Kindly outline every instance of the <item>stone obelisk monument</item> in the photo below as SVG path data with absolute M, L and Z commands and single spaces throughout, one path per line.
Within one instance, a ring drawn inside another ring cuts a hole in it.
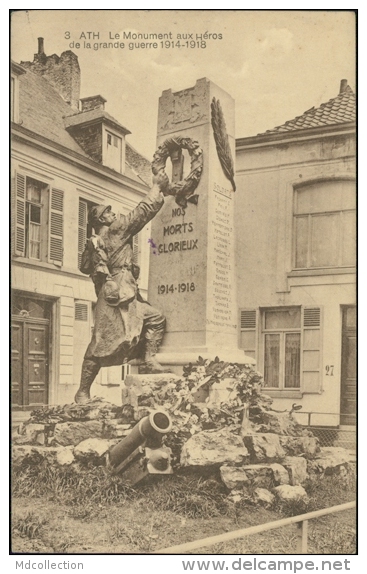
M 213 359 L 216 355 L 222 360 L 241 363 L 254 363 L 254 359 L 245 356 L 243 351 L 238 348 L 238 315 L 236 291 L 235 248 L 234 226 L 235 184 L 233 179 L 235 152 L 235 103 L 230 95 L 206 78 L 197 80 L 195 86 L 175 93 L 165 89 L 159 101 L 157 147 L 173 136 L 182 136 L 198 142 L 202 150 L 203 168 L 199 184 L 195 192 L 198 196 L 198 205 L 189 202 L 186 207 L 178 206 L 174 197 L 169 197 L 151 225 L 151 245 L 148 301 L 163 312 L 167 320 L 166 332 L 158 358 L 161 364 L 168 365 L 181 375 L 183 364 L 197 360 L 198 356 Z M 190 172 L 190 157 L 185 151 L 180 158 L 172 158 L 172 179 L 181 180 Z M 168 174 L 170 161 L 168 157 L 166 169 Z

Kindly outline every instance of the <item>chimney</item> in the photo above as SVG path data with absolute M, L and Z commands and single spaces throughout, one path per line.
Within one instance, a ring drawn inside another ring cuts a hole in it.
M 83 98 L 80 99 L 81 105 L 81 112 L 84 112 L 92 110 L 104 110 L 105 108 L 105 104 L 107 100 L 100 95 L 95 95 L 97 96 L 91 96 Z
M 60 95 L 74 110 L 78 111 L 80 92 L 80 69 L 77 55 L 68 49 L 59 56 L 55 54 L 47 57 L 44 51 L 44 39 L 40 37 L 38 40 L 38 53 L 34 54 L 34 58 L 33 62 L 21 62 L 22 66 L 36 74 L 44 77 Z
M 340 83 L 340 89 L 339 94 L 341 94 L 345 92 L 347 87 L 348 83 L 347 79 L 342 79 Z
M 39 37 L 38 40 L 38 53 L 39 55 L 44 54 L 44 39 L 41 37 Z

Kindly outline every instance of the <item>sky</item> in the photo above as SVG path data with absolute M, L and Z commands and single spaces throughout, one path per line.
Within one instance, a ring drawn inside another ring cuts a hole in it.
M 105 109 L 132 132 L 127 141 L 150 160 L 156 148 L 158 100 L 164 89 L 176 91 L 193 86 L 198 78 L 206 77 L 228 92 L 235 100 L 236 138 L 252 136 L 277 126 L 338 95 L 341 78 L 345 78 L 355 91 L 355 17 L 353 11 L 227 10 L 22 10 L 13 12 L 11 20 L 11 58 L 17 62 L 32 60 L 37 50 L 37 37 L 44 37 L 45 54 L 49 55 L 71 49 L 78 55 L 81 72 L 81 97 L 101 94 L 107 101 Z M 171 33 L 175 46 L 161 47 L 158 39 L 158 49 L 129 48 L 129 42 L 146 42 L 150 40 L 123 40 L 123 33 Z M 210 37 L 205 47 L 196 45 L 196 34 L 204 36 L 205 32 L 223 37 Z M 125 42 L 125 48 L 100 48 L 100 42 Z M 181 41 L 181 48 L 176 45 L 178 34 L 193 36 Z M 100 37 L 88 38 L 88 32 L 98 33 Z M 191 40 L 195 42 L 195 47 L 185 45 Z M 84 42 L 90 42 L 91 48 L 84 47 Z

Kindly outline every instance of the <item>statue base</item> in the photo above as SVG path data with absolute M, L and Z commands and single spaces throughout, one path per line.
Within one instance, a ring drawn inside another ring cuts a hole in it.
M 214 361 L 217 356 L 222 361 L 244 365 L 247 364 L 256 365 L 255 359 L 249 356 L 245 355 L 244 351 L 239 349 L 213 348 L 204 347 L 200 349 L 181 352 L 162 349 L 162 352 L 157 354 L 157 359 L 162 366 L 166 368 L 170 368 L 172 372 L 181 376 L 183 371 L 183 366 L 187 365 L 190 363 L 195 364 L 198 360 L 199 356 L 206 360 Z

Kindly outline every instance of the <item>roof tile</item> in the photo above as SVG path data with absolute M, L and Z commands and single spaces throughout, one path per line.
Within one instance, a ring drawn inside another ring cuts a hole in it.
M 335 125 L 348 122 L 352 122 L 356 120 L 356 104 L 355 95 L 349 85 L 334 98 L 322 104 L 317 108 L 313 107 L 306 111 L 302 115 L 287 121 L 283 124 L 258 135 L 262 135 L 309 128 L 327 125 Z

